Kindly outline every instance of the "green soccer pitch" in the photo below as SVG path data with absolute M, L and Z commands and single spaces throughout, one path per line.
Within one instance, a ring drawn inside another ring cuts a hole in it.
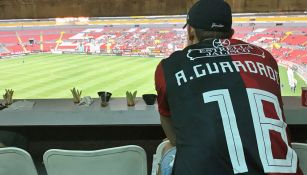
M 157 65 L 161 59 L 155 58 L 125 57 L 113 56 L 80 55 L 39 54 L 14 58 L 0 60 L 0 68 L 1 72 L 0 79 L 0 93 L 1 99 L 5 89 L 14 89 L 14 99 L 33 99 L 56 98 L 72 98 L 70 90 L 74 87 L 78 89 L 82 90 L 82 96 L 98 97 L 97 91 L 108 91 L 113 93 L 112 97 L 124 97 L 127 90 L 131 91 L 138 90 L 138 97 L 145 93 L 155 93 L 154 86 L 154 72 Z M 300 95 L 300 88 L 304 83 L 302 79 L 297 76 L 298 84 L 296 93 L 292 93 L 287 82 L 286 68 L 280 67 L 280 73 L 283 86 L 282 91 L 282 95 Z

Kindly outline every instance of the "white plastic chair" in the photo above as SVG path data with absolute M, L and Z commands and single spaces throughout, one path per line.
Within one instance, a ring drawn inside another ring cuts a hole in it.
M 307 174 L 307 144 L 305 143 L 292 143 L 292 148 L 294 149 L 298 156 L 299 160 L 299 165 L 302 170 L 305 173 L 303 174 Z
M 167 140 L 159 144 L 156 150 L 156 152 L 153 156 L 152 170 L 151 175 L 156 175 L 158 171 L 159 166 L 158 165 L 160 160 L 162 156 L 162 153 L 163 149 L 168 142 L 169 144 L 169 141 Z
M 127 146 L 117 147 L 111 148 L 92 151 L 69 150 L 51 149 L 45 152 L 43 156 L 44 162 L 48 175 L 147 175 L 147 164 L 146 153 L 143 148 L 133 145 L 129 145 Z
M 38 174 L 32 159 L 29 153 L 22 149 L 13 147 L 3 147 L 5 148 L 0 148 L 0 175 L 36 175 Z

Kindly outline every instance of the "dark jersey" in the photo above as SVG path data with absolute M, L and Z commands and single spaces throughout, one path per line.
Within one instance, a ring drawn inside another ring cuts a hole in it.
M 177 150 L 173 172 L 176 175 L 202 175 L 207 174 L 212 175 L 247 174 L 257 175 L 264 174 L 302 174 L 298 167 L 297 155 L 289 145 L 290 141 L 287 135 L 287 128 L 283 112 L 277 63 L 271 55 L 266 50 L 239 40 L 229 39 L 208 39 L 179 51 L 175 52 L 168 58 L 161 61 L 156 70 L 156 87 L 158 94 L 158 101 L 160 114 L 166 117 L 171 117 L 173 122 L 176 136 L 176 144 Z

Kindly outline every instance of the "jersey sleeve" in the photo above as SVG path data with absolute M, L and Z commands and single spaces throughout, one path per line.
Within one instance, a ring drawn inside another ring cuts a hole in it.
M 157 92 L 158 98 L 157 96 L 158 108 L 160 115 L 167 117 L 171 117 L 169 107 L 167 99 L 166 88 L 166 84 L 164 76 L 163 68 L 162 67 L 162 63 L 160 62 L 157 67 L 155 73 L 155 87 Z

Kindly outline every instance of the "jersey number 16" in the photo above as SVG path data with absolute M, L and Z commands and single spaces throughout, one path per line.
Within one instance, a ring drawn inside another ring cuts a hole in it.
M 289 148 L 286 130 L 286 123 L 283 121 L 282 114 L 278 99 L 275 95 L 269 92 L 257 89 L 247 88 L 247 92 L 254 126 L 259 154 L 265 173 L 295 173 L 297 168 L 297 155 L 290 146 Z M 226 141 L 234 173 L 235 174 L 248 172 L 243 148 L 234 110 L 228 89 L 215 90 L 203 93 L 204 103 L 218 102 L 226 138 Z M 285 159 L 278 159 L 274 158 L 272 153 L 270 136 L 269 131 L 273 130 L 280 133 L 281 137 L 287 146 L 288 151 Z M 279 120 L 266 117 L 263 109 L 263 105 L 262 101 L 266 101 L 273 104 Z

